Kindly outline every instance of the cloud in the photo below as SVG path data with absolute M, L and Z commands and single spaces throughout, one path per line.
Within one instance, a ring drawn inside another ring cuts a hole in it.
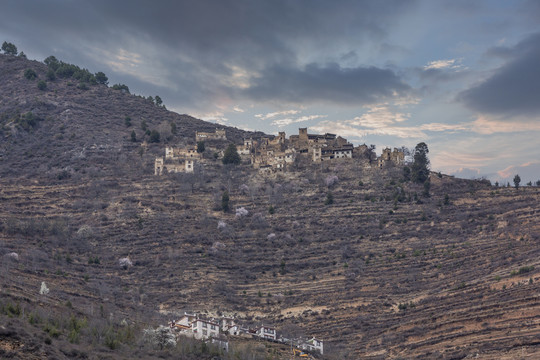
M 317 119 L 327 117 L 327 115 L 310 115 L 306 116 L 302 116 L 297 118 L 290 118 L 276 119 L 272 121 L 271 125 L 274 125 L 280 127 L 288 126 L 289 125 L 295 123 L 303 122 Z
M 105 71 L 112 82 L 125 82 L 133 91 L 154 94 L 158 88 L 169 108 L 189 108 L 195 112 L 207 111 L 214 104 L 220 106 L 251 99 L 263 102 L 287 99 L 281 95 L 283 88 L 270 77 L 274 75 L 291 74 L 295 86 L 290 90 L 295 102 L 310 102 L 322 99 L 340 103 L 347 102 L 347 95 L 364 103 L 372 101 L 369 95 L 372 90 L 375 98 L 392 95 L 393 91 L 402 92 L 407 88 L 394 74 L 385 70 L 375 71 L 368 69 L 361 77 L 358 71 L 334 70 L 319 64 L 328 62 L 327 54 L 352 54 L 367 44 L 386 39 L 389 31 L 397 25 L 396 19 L 415 8 L 417 0 L 389 0 L 382 2 L 375 0 L 345 0 L 337 2 L 302 0 L 293 1 L 281 0 L 266 2 L 243 0 L 176 1 L 162 0 L 157 4 L 142 0 L 96 0 L 81 3 L 65 0 L 32 3 L 32 11 L 28 10 L 29 5 L 17 0 L 2 1 L 2 20 L 0 24 L 0 33 L 15 36 L 13 41 L 31 57 L 37 53 L 40 59 L 52 54 L 62 60 L 80 65 L 93 71 Z M 340 82 L 347 74 L 367 83 L 365 93 L 359 94 L 359 83 L 351 89 L 338 87 Z M 369 74 L 378 75 L 383 84 L 378 89 L 370 80 Z M 311 85 L 328 87 L 329 98 L 322 88 L 302 95 Z M 354 56 L 348 59 L 354 68 Z
M 428 63 L 421 68 L 416 68 L 412 71 L 419 76 L 423 80 L 436 83 L 454 81 L 461 79 L 469 74 L 469 68 L 462 64 L 463 58 L 454 58 L 456 59 L 435 60 Z
M 482 134 L 507 133 L 528 132 L 540 131 L 540 122 L 536 119 L 529 119 L 521 117 L 511 122 L 509 122 L 499 117 L 480 115 L 472 124 L 471 130 L 477 133 Z
M 454 59 L 450 59 L 448 60 L 438 60 L 429 62 L 428 64 L 424 66 L 425 71 L 426 70 L 433 69 L 446 69 L 448 68 L 453 69 L 457 69 L 463 66 L 457 62 L 459 62 L 462 60 Z
M 194 116 L 200 119 L 207 121 L 212 122 L 223 125 L 229 125 L 229 118 L 225 117 L 223 112 L 216 111 L 216 112 L 194 114 Z
M 286 111 L 273 112 L 265 114 L 257 114 L 254 116 L 263 120 L 267 120 L 273 118 L 277 116 L 292 115 L 298 114 L 301 111 L 297 110 L 284 110 Z
M 362 138 L 371 135 L 379 135 L 392 136 L 400 138 L 405 138 L 424 139 L 428 137 L 427 132 L 444 132 L 448 134 L 470 130 L 472 125 L 464 123 L 453 124 L 439 123 L 426 123 L 413 126 L 409 125 L 403 125 L 410 119 L 411 114 L 395 110 L 393 107 L 387 104 L 378 104 L 369 108 L 365 114 L 347 120 L 335 121 L 328 120 L 322 121 L 311 127 L 314 131 L 336 133 L 343 136 L 350 136 L 358 138 Z
M 238 106 L 234 106 L 233 109 L 233 111 L 241 113 L 245 112 L 244 111 L 244 110 Z
M 525 163 L 515 166 L 509 166 L 504 169 L 497 171 L 497 176 L 499 180 L 506 181 L 512 181 L 514 176 L 519 173 L 521 180 L 521 186 L 525 185 L 526 183 L 530 181 L 534 183 L 538 180 L 540 180 L 540 161 L 534 161 Z
M 339 65 L 334 63 L 323 66 L 313 63 L 302 67 L 275 65 L 269 67 L 260 72 L 259 76 L 252 79 L 250 88 L 244 89 L 241 95 L 256 101 L 274 101 L 298 104 L 320 102 L 354 105 L 368 105 L 408 96 L 412 91 L 411 87 L 405 83 L 391 70 L 372 67 L 343 68 Z
M 537 100 L 540 93 L 540 67 L 538 63 L 540 56 L 540 33 L 535 33 L 511 48 L 498 48 L 491 53 L 503 54 L 510 59 L 504 65 L 494 71 L 493 75 L 484 81 L 460 93 L 456 98 L 472 110 L 486 114 L 501 114 L 512 117 L 522 115 L 530 116 L 538 114 L 540 110 L 540 101 Z

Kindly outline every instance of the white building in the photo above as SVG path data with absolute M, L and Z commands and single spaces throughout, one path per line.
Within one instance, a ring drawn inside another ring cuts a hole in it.
M 218 323 L 209 320 L 197 319 L 191 323 L 191 328 L 195 338 L 198 339 L 207 339 L 213 337 L 218 337 L 220 328 Z
M 300 346 L 303 350 L 316 351 L 321 352 L 319 353 L 323 354 L 323 341 L 317 339 L 313 337 L 313 338 L 300 345 Z
M 265 339 L 276 341 L 277 337 L 276 331 L 275 328 L 267 326 L 262 325 L 262 326 L 258 328 L 256 333 L 258 337 Z

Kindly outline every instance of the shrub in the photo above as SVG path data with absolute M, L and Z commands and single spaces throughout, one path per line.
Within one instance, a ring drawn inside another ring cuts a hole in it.
M 131 135 L 130 134 L 131 140 L 132 142 L 136 142 L 137 141 L 136 134 L 134 130 L 132 130 Z
M 217 229 L 220 230 L 224 230 L 227 226 L 225 222 L 221 220 L 219 221 L 218 222 Z
M 19 259 L 19 255 L 15 252 L 10 252 L 12 253 L 9 253 L 5 256 L 16 261 L 20 260 Z
M 79 88 L 77 89 L 83 90 L 87 90 L 89 89 L 88 85 L 84 82 L 81 82 L 77 87 Z
M 123 269 L 127 269 L 133 265 L 132 261 L 128 258 L 130 257 L 119 258 L 119 264 Z
M 260 213 L 257 213 L 253 215 L 250 226 L 255 229 L 260 229 L 268 227 L 268 222 L 267 222 L 265 217 Z
M 244 195 L 245 195 L 249 194 L 249 190 L 250 190 L 248 185 L 244 184 L 241 184 L 239 187 L 239 191 Z
M 334 203 L 334 200 L 332 192 L 328 192 L 326 196 L 326 198 L 324 204 L 326 205 L 330 205 Z
M 130 93 L 128 86 L 124 84 L 116 84 L 111 87 L 115 90 L 118 90 L 124 93 Z
M 176 347 L 176 337 L 171 328 L 161 325 L 156 329 L 149 328 L 143 330 L 144 337 L 146 341 L 154 346 L 159 347 L 159 349 L 163 350 L 163 348 L 172 347 Z
M 40 292 L 39 290 L 40 295 L 47 295 L 49 292 L 49 287 L 48 289 L 45 282 L 43 282 L 41 283 Z
M 56 325 L 51 323 L 49 321 L 44 325 L 43 330 L 47 333 L 52 337 L 54 338 L 58 338 L 60 336 L 61 332 Z
M 247 216 L 249 212 L 243 207 L 241 207 L 236 209 L 236 217 L 242 217 Z
M 45 91 L 43 90 L 47 89 L 47 83 L 45 81 L 41 80 L 39 81 L 38 82 L 38 89 L 42 91 Z
M 100 84 L 107 85 L 108 83 L 108 77 L 102 72 L 98 72 L 94 75 L 97 83 Z
M 125 116 L 124 123 L 126 127 L 130 127 L 132 126 L 131 119 L 129 116 Z
M 225 212 L 227 212 L 229 209 L 229 195 L 228 191 L 224 191 L 222 195 L 221 204 L 221 209 Z
M 56 75 L 54 71 L 55 70 L 49 69 L 46 74 L 46 78 L 50 81 L 54 81 L 56 79 Z
M 152 130 L 150 133 L 150 137 L 149 141 L 152 143 L 156 143 L 160 142 L 160 133 L 156 130 Z
M 17 55 L 17 53 L 18 51 L 16 46 L 12 43 L 11 43 L 4 41 L 1 48 L 4 52 L 4 54 L 9 55 Z
M 523 274 L 531 272 L 533 269 L 534 271 L 534 266 L 524 266 L 519 269 L 518 274 Z
M 520 184 L 521 180 L 520 176 L 517 173 L 513 179 L 514 186 L 517 190 L 518 189 Z
M 205 150 L 205 143 L 204 141 L 201 141 L 197 142 L 197 152 L 199 153 L 203 153 Z
M 331 187 L 337 183 L 339 182 L 339 178 L 335 175 L 330 175 L 326 177 L 325 182 L 325 183 L 327 187 Z
M 449 205 L 450 201 L 449 199 L 449 195 L 447 194 L 445 194 L 444 199 L 444 205 Z
M 423 196 L 426 197 L 430 197 L 430 190 L 431 184 L 429 178 L 424 182 L 423 186 L 424 190 L 423 191 Z
M 60 63 L 55 56 L 48 56 L 44 61 L 44 62 L 49 68 L 51 70 L 54 72 L 57 70 L 60 65 Z
M 37 78 L 37 76 L 36 72 L 32 69 L 26 69 L 24 73 L 25 78 L 27 78 L 29 80 L 33 80 Z

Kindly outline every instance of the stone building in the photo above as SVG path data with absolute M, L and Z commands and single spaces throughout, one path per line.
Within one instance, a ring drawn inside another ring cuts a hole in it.
M 216 128 L 215 132 L 211 133 L 212 132 L 198 132 L 198 130 L 195 134 L 195 141 L 200 142 L 198 141 L 215 140 L 227 140 L 226 134 L 226 130 L 222 129 L 218 129 Z
M 192 147 L 186 148 L 182 148 L 166 147 L 165 150 L 165 159 L 169 159 L 173 160 L 180 159 L 188 159 L 186 158 L 195 159 L 200 159 L 202 158 L 202 154 L 198 153 L 196 148 Z
M 384 148 L 381 155 L 377 160 L 377 167 L 381 168 L 387 165 L 400 165 L 404 164 L 405 159 L 405 155 L 403 151 L 394 147 L 393 151 L 389 148 Z
M 194 172 L 195 161 L 191 159 L 186 159 L 166 160 L 162 157 L 155 158 L 154 175 L 163 175 L 163 173 L 174 173 L 183 172 L 190 173 Z

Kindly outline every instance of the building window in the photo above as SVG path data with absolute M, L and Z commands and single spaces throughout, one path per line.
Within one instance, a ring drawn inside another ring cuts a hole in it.
M 207 324 L 203 322 L 202 325 L 203 328 L 207 328 Z
M 213 325 L 211 325 L 211 330 L 215 330 L 215 326 Z

